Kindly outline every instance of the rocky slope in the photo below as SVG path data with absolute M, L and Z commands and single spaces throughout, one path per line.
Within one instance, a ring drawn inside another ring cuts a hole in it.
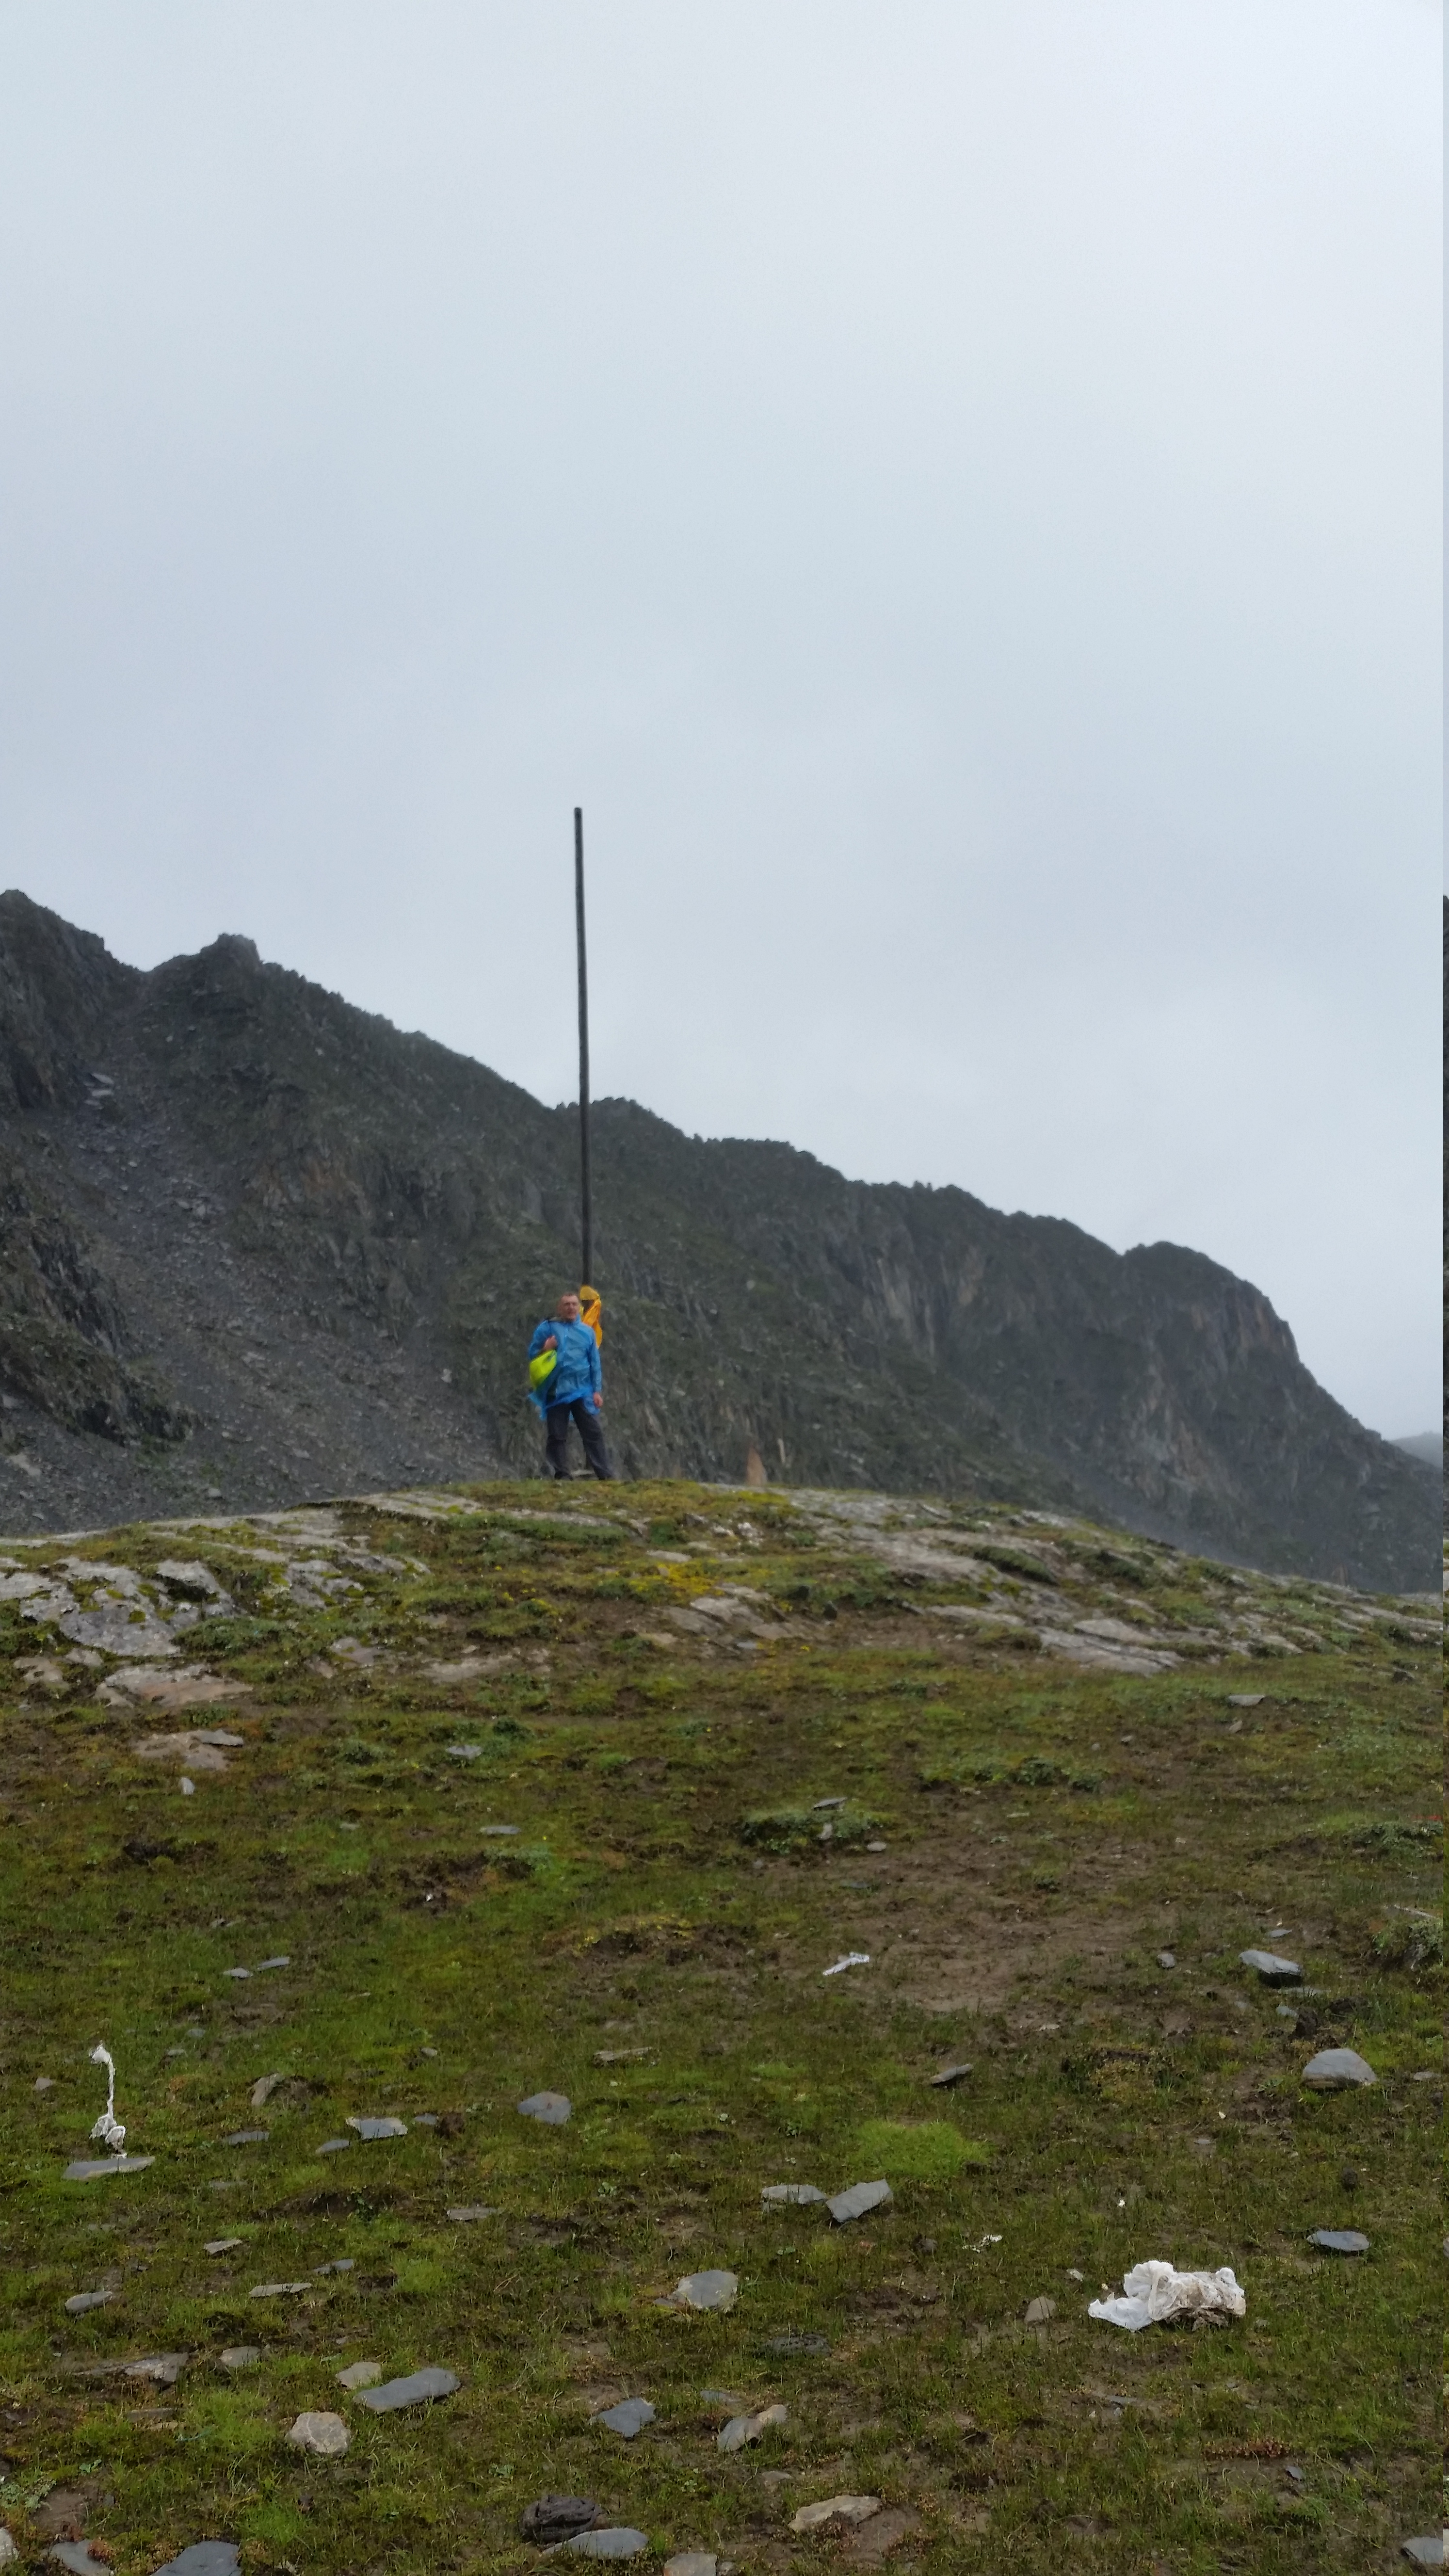
M 575 1122 L 465 1058 L 367 1015 L 259 957 L 240 937 L 142 974 L 19 893 L 0 898 L 0 1522 L 15 1531 L 201 1506 L 279 1504 L 417 1478 L 527 1471 L 540 1442 L 520 1385 L 523 1336 L 575 1271 Z M 596 1113 L 597 1266 L 607 1302 L 609 1426 L 621 1472 L 940 1491 L 1092 1512 L 1205 1553 L 1377 1587 L 1421 1588 L 1437 1580 L 1439 1489 L 1430 1469 L 1355 1423 L 1301 1367 L 1290 1331 L 1259 1292 L 1195 1252 L 1161 1244 L 1118 1255 L 1069 1224 L 994 1212 L 961 1191 L 855 1184 L 782 1144 L 690 1140 L 630 1102 L 604 1102 Z

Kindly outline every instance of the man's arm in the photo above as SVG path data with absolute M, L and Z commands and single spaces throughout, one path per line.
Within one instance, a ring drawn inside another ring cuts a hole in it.
M 545 1349 L 557 1346 L 556 1339 L 552 1326 L 547 1318 L 537 1323 L 530 1342 L 527 1357 L 531 1360 L 539 1355 Z

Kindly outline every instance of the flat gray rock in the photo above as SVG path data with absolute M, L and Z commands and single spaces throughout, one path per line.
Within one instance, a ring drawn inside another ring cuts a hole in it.
M 345 2420 L 335 2412 L 307 2410 L 298 2415 L 284 2437 L 290 2445 L 318 2457 L 331 2458 L 344 2456 L 350 2444 L 350 2432 Z
M 1401 2544 L 1401 2553 L 1411 2563 L 1419 2567 L 1441 2567 L 1445 2564 L 1443 2531 L 1435 2534 L 1408 2539 Z
M 239 2237 L 228 2238 L 205 2241 L 203 2250 L 210 2256 L 216 2257 L 241 2248 L 246 2241 Z
M 827 2337 L 811 2333 L 788 2333 L 777 2337 L 765 2339 L 760 2348 L 772 2354 L 788 2356 L 805 2355 L 827 2355 L 832 2349 Z
M 523 1830 L 515 1825 L 505 1824 L 485 1824 L 478 1829 L 481 1837 L 494 1839 L 518 1837 Z
M 223 2348 L 218 2356 L 221 2366 L 229 2370 L 239 2370 L 255 2366 L 263 2357 L 262 2348 L 250 2344 Z
M 1266 1695 L 1262 1693 L 1236 1693 L 1227 1695 L 1227 1705 L 1242 1708 L 1251 1708 L 1261 1704 Z
M 1029 2325 L 1045 2324 L 1055 2317 L 1058 2305 L 1050 2296 L 1042 2295 L 1033 2298 L 1028 2304 L 1024 2313 L 1024 2322 Z
M 650 2402 L 641 2398 L 630 2398 L 622 2401 L 592 2419 L 617 2433 L 627 2440 L 632 2440 L 649 2423 L 655 2419 L 656 2410 Z
M 562 2125 L 570 2119 L 572 2106 L 568 2097 L 549 2091 L 543 2091 L 530 2096 L 517 2105 L 520 2114 L 548 2125 Z
M 354 2142 L 347 2138 L 332 2138 L 321 2143 L 316 2150 L 317 2155 L 328 2155 L 348 2149 Z
M 783 2183 L 762 2187 L 761 2198 L 767 2204 L 779 2206 L 805 2206 L 824 2203 L 826 2196 L 817 2186 L 806 2183 Z
M 451 2394 L 460 2386 L 459 2376 L 444 2368 L 426 2367 L 409 2375 L 358 2392 L 357 2403 L 376 2413 L 395 2411 L 431 2402 Z
M 112 2290 L 102 2289 L 95 2291 L 75 2294 L 64 2301 L 64 2312 L 70 2315 L 80 2316 L 111 2302 L 117 2294 Z
M 71 2162 L 65 2169 L 64 2179 L 84 2182 L 120 2174 L 140 2172 L 151 2166 L 155 2160 L 152 2156 L 127 2155 L 93 2160 L 81 2159 Z
M 520 2519 L 520 2531 L 524 2538 L 537 2543 L 552 2544 L 567 2540 L 592 2527 L 597 2519 L 599 2509 L 596 2500 L 562 2495 L 546 2495 L 525 2508 Z
M 827 2204 L 833 2221 L 839 2225 L 851 2222 L 891 2202 L 893 2198 L 891 2188 L 885 2179 L 854 2185 L 829 2198 Z
M 684 2276 L 678 2283 L 672 2295 L 673 2304 L 694 2310 L 726 2312 L 734 2306 L 739 2290 L 738 2277 L 728 2270 L 710 2269 Z
M 717 2576 L 719 2562 L 715 2553 L 700 2551 L 685 2551 L 674 2555 L 665 2564 L 662 2576 Z
M 499 2213 L 493 2206 L 480 2204 L 450 2206 L 444 2214 L 451 2223 L 464 2225 L 476 2223 Z
M 561 2545 L 566 2552 L 590 2558 L 625 2560 L 643 2555 L 650 2547 L 647 2535 L 632 2527 L 618 2526 L 581 2532 Z
M 476 1744 L 456 1743 L 445 1748 L 447 1755 L 451 1758 L 466 1761 L 472 1761 L 481 1757 L 483 1749 L 481 1745 Z
M 264 1960 L 258 1964 L 255 1973 L 263 1973 L 285 1968 L 291 1964 L 290 1954 L 282 1954 Z
M 315 2277 L 324 2277 L 329 2275 L 351 2273 L 355 2268 L 355 2258 L 336 2258 L 315 2267 Z
M 220 2142 L 230 2147 L 236 2147 L 253 2143 L 267 2142 L 271 2132 L 261 2128 L 245 2128 L 226 2134 Z
M 928 2080 L 932 2089 L 952 2089 L 972 2073 L 971 2063 L 961 2063 L 947 2066 L 931 2076 Z
M 384 2375 L 381 2364 L 368 2360 L 360 2360 L 335 2374 L 337 2383 L 345 2389 L 353 2391 L 377 2385 L 382 2381 Z
M 372 2141 L 397 2137 L 407 2134 L 407 2123 L 393 2116 L 379 2117 L 348 2117 L 346 2124 L 363 2141 Z
M 1247 1949 L 1239 1954 L 1240 1964 L 1256 1972 L 1262 1982 L 1270 1986 L 1281 1986 L 1301 1982 L 1302 1970 L 1299 1964 L 1271 1952 L 1254 1949 Z
M 412 2123 L 413 2128 L 437 2129 L 440 2124 L 439 2114 L 415 2114 Z
M 57 2543 L 46 2552 L 49 2559 L 71 2571 L 73 2576 L 110 2576 L 108 2562 L 93 2557 L 88 2543 L 84 2541 Z
M 1308 2241 L 1323 2251 L 1345 2256 L 1362 2255 L 1370 2249 L 1370 2240 L 1364 2233 L 1352 2230 L 1319 2229 L 1311 2232 Z
M 240 2561 L 239 2546 L 226 2541 L 210 2540 L 194 2544 L 183 2550 L 177 2557 L 155 2572 L 155 2576 L 238 2576 Z
M 781 2403 L 733 2417 L 724 2425 L 716 2438 L 717 2450 L 728 2454 L 760 2439 L 765 2431 L 787 2421 L 787 2410 Z
M 1177 1963 L 1175 1953 L 1167 1949 L 1162 1949 L 1157 1954 L 1157 1964 L 1165 1970 L 1174 1969 Z
M 304 2294 L 312 2285 L 309 2279 L 287 2282 L 271 2282 L 253 2286 L 248 2294 L 252 2300 Z
M 1378 2079 L 1366 2060 L 1350 2048 L 1334 2048 L 1318 2052 L 1303 2069 L 1302 2081 L 1314 2089 L 1345 2089 L 1373 2086 Z

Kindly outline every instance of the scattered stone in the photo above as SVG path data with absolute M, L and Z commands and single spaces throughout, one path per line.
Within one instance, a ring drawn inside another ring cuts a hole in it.
M 221 2365 L 228 2370 L 240 2370 L 254 2367 L 263 2357 L 262 2348 L 251 2345 L 238 2345 L 222 2349 L 218 2357 Z
M 0 2566 L 12 2564 L 19 2560 L 20 2552 L 8 2528 L 0 2523 Z
M 591 2558 L 628 2560 L 643 2554 L 650 2546 L 647 2535 L 628 2525 L 581 2532 L 561 2545 L 568 2552 Z
M 338 2258 L 324 2263 L 315 2268 L 315 2277 L 351 2273 L 355 2268 L 355 2258 Z
M 289 2295 L 300 2295 L 311 2287 L 310 2280 L 266 2283 L 254 2286 L 248 2294 L 252 2300 Z
M 71 2571 L 73 2576 L 113 2576 L 108 2561 L 94 2556 L 88 2543 L 84 2541 L 55 2543 L 47 2552 L 48 2559 Z
M 435 2401 L 452 2394 L 460 2384 L 458 2376 L 447 2369 L 426 2366 L 411 2374 L 359 2392 L 357 2402 L 375 2413 L 395 2411 Z
M 548 2125 L 562 2125 L 570 2119 L 572 2106 L 568 2097 L 549 2091 L 543 2091 L 530 2096 L 516 2106 L 520 2114 Z
M 1057 2313 L 1056 2301 L 1049 2296 L 1035 2296 L 1028 2304 L 1024 2313 L 1024 2322 L 1029 2325 L 1047 2324 Z
M 718 2576 L 719 2562 L 715 2552 L 685 2551 L 674 2555 L 666 2562 L 661 2576 Z
M 833 1796 L 813 1801 L 812 1812 L 818 1812 L 845 1807 L 847 1801 L 844 1796 Z
M 631 2048 L 629 2049 L 604 2049 L 595 2052 L 593 2061 L 596 2065 L 640 2061 L 646 2059 L 651 2052 L 643 2048 Z
M 54 2079 L 47 2076 L 41 2076 L 35 2080 L 33 2088 L 35 2093 L 42 2094 L 56 2087 L 58 2079 Z
M 346 2124 L 364 2143 L 407 2135 L 407 2123 L 395 2117 L 348 2117 Z
M 930 2076 L 928 2082 L 933 2089 L 952 2089 L 973 2072 L 971 2063 L 950 2064 Z
M 788 2420 L 787 2409 L 781 2404 L 774 2404 L 763 2409 L 732 2417 L 716 2437 L 716 2446 L 721 2452 L 732 2453 L 760 2439 L 765 2431 Z
M 710 2269 L 684 2276 L 678 2283 L 671 2297 L 671 2304 L 698 2311 L 727 2312 L 735 2305 L 739 2287 L 738 2277 L 728 2270 Z
M 255 1973 L 262 1973 L 284 1969 L 291 1964 L 290 1954 L 282 1954 L 259 1962 Z
M 482 1745 L 459 1743 L 446 1747 L 447 1755 L 452 1758 L 467 1761 L 475 1760 L 481 1757 L 483 1750 Z M 432 1668 L 434 1678 L 452 1679 L 455 1668 L 443 1667 Z
M 225 2146 L 234 2147 L 265 2142 L 269 2139 L 269 2130 L 258 2128 L 249 2128 L 227 2133 L 221 2141 Z
M 1354 2256 L 1366 2253 L 1370 2247 L 1370 2240 L 1364 2233 L 1352 2230 L 1319 2229 L 1311 2232 L 1308 2241 L 1323 2251 L 1343 2256 Z
M 343 2418 L 334 2412 L 308 2410 L 299 2414 L 285 2436 L 290 2445 L 322 2458 L 336 2458 L 346 2453 L 350 2443 L 350 2432 Z
M 522 1829 L 516 1825 L 506 1824 L 484 1824 L 478 1829 L 481 1838 L 510 1838 L 520 1836 Z
M 262 2110 L 285 2079 L 279 2072 L 260 2077 L 251 2089 L 249 2097 L 250 2107 L 256 2111 Z
M 759 2348 L 772 2354 L 787 2356 L 807 2355 L 814 2356 L 827 2356 L 832 2349 L 828 2339 L 818 2334 L 803 2333 L 784 2335 L 764 2340 Z
M 1248 1948 L 1239 1954 L 1241 1964 L 1257 1973 L 1262 1983 L 1271 1987 L 1299 1983 L 1302 1977 L 1302 1970 L 1299 1964 L 1271 1952 Z
M 846 2563 L 850 2565 L 867 2565 L 880 2563 L 905 2540 L 921 2529 L 921 2516 L 907 2508 L 887 2509 L 870 2518 L 852 2539 L 846 2550 Z
M 781 2206 L 806 2206 L 824 2202 L 827 2196 L 815 2186 L 807 2183 L 782 2183 L 762 2187 L 761 2198 L 767 2204 Z
M 331 2138 L 320 2143 L 316 2150 L 317 2155 L 328 2155 L 348 2149 L 354 2142 L 347 2138 Z
M 877 1854 L 884 1853 L 888 1848 L 887 1842 L 882 1839 L 871 1839 L 866 1842 L 865 1847 L 866 1853 Z
M 238 2545 L 223 2541 L 211 2540 L 191 2545 L 163 2567 L 155 2571 L 155 2576 L 239 2576 L 240 2552 Z
M 421 2127 L 426 2129 L 435 2130 L 440 2126 L 439 2115 L 425 2114 L 413 2115 L 412 2125 L 414 2128 Z
M 1227 1705 L 1240 1708 L 1251 1708 L 1261 1704 L 1266 1695 L 1262 1693 L 1239 1693 L 1227 1695 Z
M 1177 1963 L 1175 1953 L 1167 1949 L 1162 1949 L 1157 1954 L 1157 1964 L 1165 1970 L 1175 1969 Z
M 224 1976 L 233 1981 L 240 1981 L 249 1980 L 253 1974 L 252 1970 L 244 1966 L 234 1966 L 223 1971 Z
M 567 2540 L 592 2527 L 597 2521 L 599 2509 L 595 2500 L 569 2496 L 548 2495 L 526 2506 L 520 2520 L 520 2532 L 525 2539 L 544 2544 L 552 2544 Z
M 1411 2563 L 1419 2567 L 1442 2567 L 1445 2563 L 1443 2531 L 1435 2534 L 1408 2539 L 1401 2544 L 1401 2553 Z
M 445 2211 L 446 2218 L 453 2223 L 463 2225 L 476 2223 L 499 2213 L 493 2206 L 480 2204 L 452 2206 Z
M 632 2398 L 621 2401 L 598 2415 L 592 2420 L 607 2427 L 627 2440 L 632 2440 L 649 2423 L 655 2419 L 656 2410 L 650 2402 L 641 2398 Z
M 361 2360 L 335 2373 L 337 2383 L 345 2389 L 353 2391 L 377 2385 L 383 2378 L 383 2367 L 375 2361 Z
M 117 2174 L 135 2173 L 146 2169 L 154 2163 L 154 2157 L 126 2154 L 95 2160 L 79 2159 L 66 2165 L 64 2179 L 85 2182 Z
M 1347 2089 L 1376 2085 L 1378 2078 L 1362 2055 L 1349 2048 L 1333 2048 L 1318 2052 L 1303 2069 L 1302 2081 L 1316 2090 Z
M 116 2294 L 113 2290 L 102 2289 L 96 2291 L 75 2294 L 64 2301 L 64 2312 L 75 2317 L 88 2313 L 111 2302 Z
M 120 2358 L 87 2365 L 81 2375 L 89 2379 L 123 2376 L 168 2387 L 173 2386 L 191 2357 L 186 2351 L 141 2356 L 131 2359 Z
M 881 2498 L 870 2496 L 838 2495 L 817 2503 L 803 2506 L 792 2516 L 790 2528 L 793 2533 L 802 2534 L 821 2530 L 833 2523 L 847 2529 L 859 2527 L 881 2511 Z
M 888 2181 L 880 2180 L 856 2184 L 829 2198 L 827 2204 L 833 2221 L 837 2224 L 848 2223 L 892 2202 L 893 2194 Z
M 843 1955 L 822 1971 L 823 1977 L 833 1977 L 854 1967 L 871 1964 L 870 1954 L 852 1952 Z
M 242 1745 L 245 1739 L 216 1730 L 188 1730 L 172 1734 L 147 1737 L 133 1748 L 136 1758 L 149 1761 L 177 1761 L 185 1764 L 191 1772 L 220 1775 L 229 1769 L 225 1753 Z

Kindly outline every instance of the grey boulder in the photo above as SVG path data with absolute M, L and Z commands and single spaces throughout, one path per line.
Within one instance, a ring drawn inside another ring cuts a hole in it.
M 684 2276 L 673 2291 L 671 2304 L 698 2311 L 728 2312 L 734 2306 L 739 2287 L 738 2277 L 728 2270 L 712 2269 Z
M 1401 2553 L 1411 2563 L 1418 2567 L 1441 2567 L 1445 2564 L 1443 2531 L 1435 2534 L 1412 2538 L 1401 2543 Z
M 890 2203 L 894 2199 L 889 2183 L 883 2179 L 856 2184 L 829 2198 L 827 2204 L 832 2220 L 838 2224 L 848 2223 Z
M 1343 2256 L 1354 2256 L 1366 2253 L 1370 2246 L 1370 2239 L 1360 2231 L 1320 2229 L 1311 2232 L 1308 2241 L 1321 2250 Z
M 643 2427 L 655 2419 L 656 2410 L 650 2402 L 641 2398 L 631 2398 L 620 2402 L 596 2416 L 594 2420 L 629 2440 L 634 2439 Z
M 1375 2085 L 1378 2079 L 1366 2060 L 1354 2050 L 1347 2048 L 1333 2048 L 1318 2052 L 1303 2069 L 1302 2081 L 1311 2088 L 1323 2090 L 1360 2088 Z
M 238 2576 L 240 2561 L 240 2546 L 225 2541 L 211 2540 L 190 2545 L 173 2560 L 155 2572 L 155 2576 Z
M 1241 1964 L 1257 1973 L 1262 1983 L 1273 1987 L 1299 1983 L 1303 1974 L 1299 1964 L 1271 1952 L 1254 1949 L 1247 1949 L 1239 1954 Z
M 409 2375 L 357 2392 L 357 2402 L 374 2413 L 395 2411 L 431 2402 L 451 2394 L 461 2385 L 458 2376 L 445 2368 L 425 2367 Z
M 519 2114 L 547 2125 L 562 2125 L 570 2119 L 572 2106 L 568 2097 L 549 2091 L 543 2091 L 528 2097 L 517 2105 Z

